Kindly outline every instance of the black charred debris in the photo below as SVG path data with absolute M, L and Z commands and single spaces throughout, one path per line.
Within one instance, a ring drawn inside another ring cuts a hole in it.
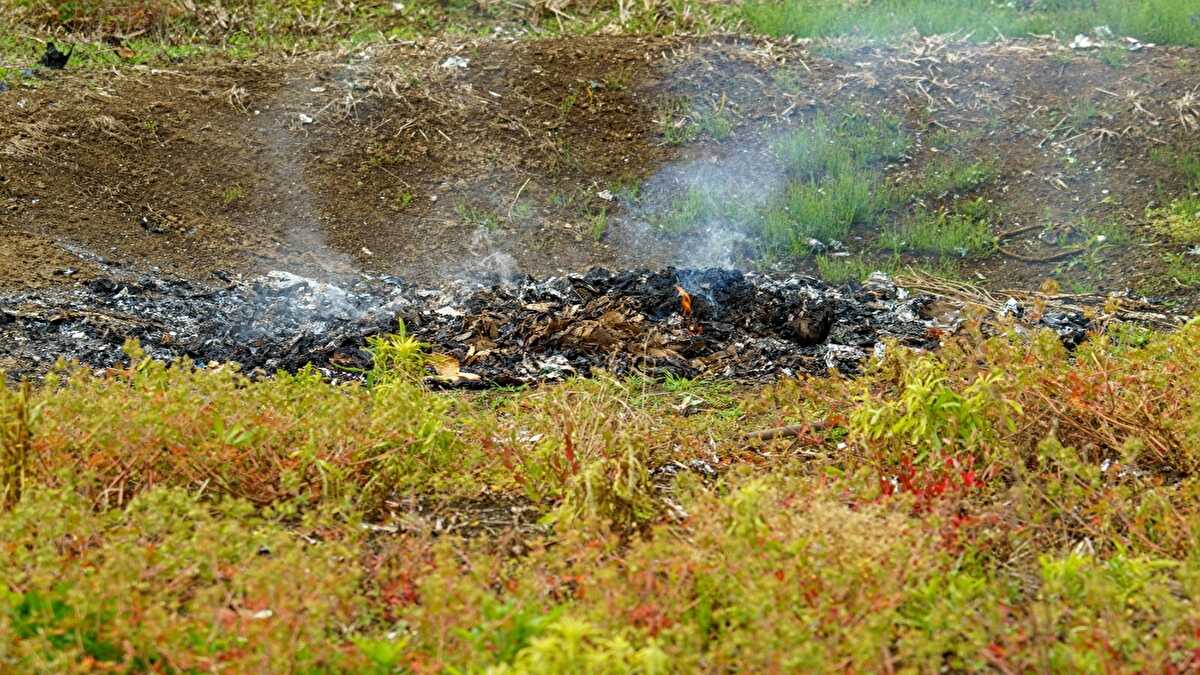
M 44 52 L 38 64 L 49 69 L 60 70 L 66 68 L 74 49 L 74 45 L 71 45 L 68 51 L 64 52 L 59 49 L 54 42 L 48 41 L 45 45 Z
M 399 321 L 432 352 L 429 382 L 442 386 L 481 387 L 562 379 L 601 368 L 621 375 L 635 371 L 752 379 L 836 369 L 851 373 L 888 338 L 919 348 L 936 348 L 940 336 L 954 329 L 926 313 L 932 298 L 909 294 L 878 273 L 863 284 L 838 289 L 806 276 L 781 277 L 719 269 L 592 272 L 540 280 L 525 278 L 490 286 L 457 282 L 439 290 L 415 289 L 392 277 L 367 278 L 344 288 L 279 271 L 212 289 L 187 281 L 148 276 L 129 281 L 98 279 L 79 286 L 0 296 L 0 366 L 11 378 L 45 373 L 60 356 L 99 369 L 125 362 L 122 345 L 127 338 L 137 338 L 149 356 L 163 360 L 192 359 L 197 365 L 233 361 L 248 371 L 296 370 L 310 363 L 332 377 L 351 380 L 371 363 L 365 339 L 396 330 Z M 1085 335 L 1089 324 L 1081 317 L 1055 317 L 1064 341 L 1073 344 Z

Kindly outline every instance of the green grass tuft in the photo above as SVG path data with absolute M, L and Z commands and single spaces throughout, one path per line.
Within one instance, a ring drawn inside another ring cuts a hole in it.
M 850 282 L 863 281 L 875 271 L 892 272 L 897 266 L 895 260 L 882 264 L 866 260 L 862 256 L 852 257 L 842 257 L 816 256 L 815 263 L 820 277 L 830 284 L 839 285 Z
M 1087 237 L 1087 244 L 1111 247 L 1122 247 L 1132 243 L 1133 237 L 1129 228 L 1116 219 L 1111 218 L 1103 220 L 1084 220 L 1081 224 L 1081 231 Z
M 995 246 L 995 240 L 986 221 L 964 213 L 948 213 L 943 211 L 935 213 L 920 212 L 903 224 L 885 229 L 881 235 L 881 246 L 885 249 L 943 256 L 964 257 L 988 252 Z
M 700 132 L 717 141 L 722 141 L 727 139 L 731 136 L 734 124 L 732 117 L 727 111 L 719 110 L 713 110 L 699 115 L 696 123 Z
M 490 231 L 495 231 L 502 225 L 502 217 L 490 209 L 473 206 L 465 202 L 460 202 L 455 205 L 455 211 L 461 222 L 465 225 L 473 227 L 480 227 Z
M 1190 256 L 1184 252 L 1175 254 L 1168 254 L 1165 258 L 1168 265 L 1166 275 L 1177 284 L 1187 288 L 1193 288 L 1200 287 L 1200 261 L 1194 256 Z
M 951 160 L 938 163 L 928 169 L 916 190 L 921 194 L 941 199 L 948 196 L 966 194 L 993 180 L 998 172 L 998 167 L 994 162 L 980 161 L 967 162 L 962 160 Z
M 1147 218 L 1152 229 L 1174 241 L 1189 244 L 1200 244 L 1200 197 L 1189 197 L 1175 200 L 1169 205 L 1147 211 Z
M 888 114 L 875 121 L 862 114 L 853 114 L 836 123 L 825 116 L 819 116 L 809 124 L 788 134 L 776 146 L 776 153 L 792 176 L 809 181 L 815 181 L 828 176 L 835 176 L 872 167 L 883 161 L 895 160 L 903 157 L 912 141 L 901 127 L 899 119 Z
M 590 232 L 594 241 L 601 241 L 605 236 L 608 230 L 608 218 L 607 209 L 602 208 L 588 216 L 588 221 L 590 225 Z

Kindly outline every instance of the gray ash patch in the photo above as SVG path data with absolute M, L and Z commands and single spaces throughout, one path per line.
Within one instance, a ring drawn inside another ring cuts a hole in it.
M 123 363 L 123 341 L 135 337 L 151 357 L 169 361 L 187 357 L 198 363 L 237 361 L 245 370 L 296 370 L 310 363 L 332 377 L 351 379 L 371 362 L 365 348 L 367 337 L 395 330 L 399 321 L 439 355 L 429 381 L 440 386 L 481 387 L 561 379 L 600 368 L 620 374 L 636 371 L 755 379 L 837 368 L 850 373 L 887 337 L 920 349 L 937 347 L 935 321 L 923 313 L 929 298 L 910 295 L 880 275 L 861 285 L 836 289 L 809 277 L 764 275 L 720 269 L 669 269 L 606 271 L 541 279 L 521 278 L 489 286 L 459 282 L 435 290 L 410 287 L 395 278 L 373 277 L 340 287 L 281 272 L 214 288 L 158 276 L 118 282 L 102 279 L 78 287 L 35 291 L 0 297 L 0 360 L 13 376 L 43 374 L 59 356 L 99 369 Z
M 127 338 L 138 339 L 149 356 L 169 361 L 187 357 L 199 363 L 234 361 L 247 368 L 296 370 L 309 362 L 328 367 L 330 358 L 340 351 L 358 352 L 365 336 L 395 328 L 395 315 L 388 303 L 401 300 L 399 285 L 376 280 L 342 288 L 277 271 L 253 280 L 212 288 L 186 281 L 147 276 L 134 280 L 97 279 L 77 288 L 29 292 L 0 298 L 0 357 L 23 365 L 21 370 L 35 373 L 46 369 L 60 356 L 99 369 L 123 363 L 122 345 Z

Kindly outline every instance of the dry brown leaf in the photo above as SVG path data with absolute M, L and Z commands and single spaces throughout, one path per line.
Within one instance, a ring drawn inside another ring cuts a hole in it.
M 608 347 L 619 342 L 618 336 L 599 323 L 593 322 L 587 322 L 575 331 L 578 338 L 588 343 L 599 345 L 603 347 Z
M 457 383 L 463 381 L 478 381 L 481 377 L 476 374 L 462 371 L 458 360 L 452 356 L 444 354 L 430 354 L 427 361 L 437 374 L 436 380 L 449 383 Z

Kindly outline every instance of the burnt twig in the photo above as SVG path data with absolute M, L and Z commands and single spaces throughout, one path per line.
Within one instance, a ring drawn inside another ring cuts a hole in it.
M 1000 233 L 996 235 L 996 240 L 999 241 L 1024 233 L 1039 229 L 1043 226 L 1039 224 L 1029 225 L 1030 226 L 1020 227 L 1015 229 Z
M 1075 256 L 1085 252 L 1086 248 L 1077 248 L 1064 251 L 1045 257 L 1033 257 L 1021 255 L 998 245 L 997 250 L 1004 255 L 1024 262 L 1033 263 L 1041 263 L 1054 262 Z

